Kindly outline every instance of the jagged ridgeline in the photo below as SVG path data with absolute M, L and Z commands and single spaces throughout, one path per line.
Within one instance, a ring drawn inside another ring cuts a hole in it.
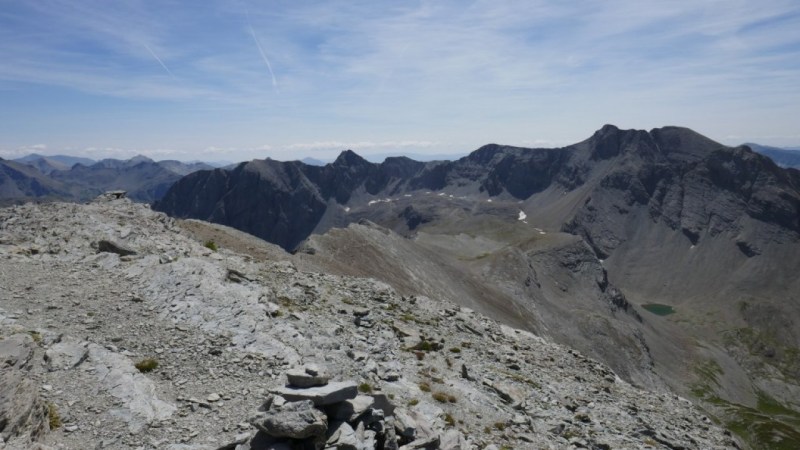
M 583 142 L 557 149 L 529 149 L 491 144 L 455 161 L 418 162 L 405 158 L 389 158 L 381 164 L 370 163 L 348 150 L 333 163 L 323 166 L 265 160 L 242 163 L 230 170 L 199 171 L 176 182 L 154 208 L 180 218 L 195 218 L 231 226 L 298 253 L 295 258 L 326 272 L 372 277 L 386 282 L 405 295 L 421 295 L 453 301 L 507 323 L 553 339 L 602 360 L 624 379 L 655 390 L 668 388 L 699 400 L 725 424 L 751 442 L 798 442 L 800 399 L 800 294 L 800 171 L 782 168 L 745 146 L 729 148 L 685 128 L 668 127 L 646 131 L 605 126 Z
M 5 449 L 84 449 L 89 448 L 195 450 L 328 449 L 425 449 L 652 448 L 734 448 L 735 440 L 688 401 L 671 393 L 646 391 L 623 380 L 607 366 L 583 354 L 441 298 L 403 295 L 384 282 L 302 269 L 312 263 L 234 230 L 199 221 L 177 221 L 114 192 L 88 204 L 48 203 L 0 208 L 0 391 L 0 434 Z M 261 253 L 262 257 L 239 253 L 237 249 Z M 575 264 L 586 255 L 576 250 Z

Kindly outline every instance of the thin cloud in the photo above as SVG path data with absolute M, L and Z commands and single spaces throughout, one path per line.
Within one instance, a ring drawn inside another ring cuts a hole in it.
M 253 28 L 248 19 L 248 27 L 251 35 L 256 45 L 261 56 L 267 67 L 271 77 L 272 85 L 276 92 L 278 92 L 278 85 L 277 80 L 275 76 L 270 62 L 257 37 Z
M 173 78 L 175 78 L 174 74 L 170 71 L 170 70 L 164 63 L 156 54 L 146 43 L 142 43 L 142 44 L 153 57 L 169 75 Z
M 352 150 L 367 149 L 408 148 L 430 148 L 439 145 L 434 142 L 423 140 L 403 140 L 401 141 L 382 141 L 378 142 L 372 141 L 318 141 L 302 143 L 293 143 L 284 147 L 289 150 L 343 150 L 348 149 Z

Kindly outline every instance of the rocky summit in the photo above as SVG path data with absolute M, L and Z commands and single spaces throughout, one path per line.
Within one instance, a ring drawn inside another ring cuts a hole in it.
M 307 271 L 294 256 L 275 250 L 269 258 L 257 258 L 234 251 L 237 246 L 195 241 L 184 223 L 115 195 L 102 197 L 88 204 L 27 204 L 0 210 L 0 449 L 167 449 L 171 450 L 342 449 L 392 449 L 737 448 L 737 441 L 684 398 L 665 392 L 654 393 L 630 385 L 607 366 L 575 351 L 437 297 L 401 295 L 382 281 Z

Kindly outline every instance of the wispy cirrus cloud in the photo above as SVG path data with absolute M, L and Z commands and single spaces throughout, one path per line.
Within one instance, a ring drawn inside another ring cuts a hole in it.
M 473 148 L 485 142 L 575 142 L 606 122 L 642 128 L 674 124 L 689 125 L 720 139 L 734 131 L 747 136 L 790 136 L 800 105 L 800 6 L 795 0 L 766 0 L 762 2 L 697 1 L 486 1 L 389 2 L 385 1 L 252 2 L 214 0 L 195 5 L 147 0 L 127 2 L 46 0 L 8 3 L 0 14 L 0 90 L 19 93 L 0 107 L 3 119 L 46 122 L 49 136 L 70 136 L 67 126 L 41 108 L 54 100 L 49 88 L 86 96 L 70 107 L 101 118 L 107 128 L 85 133 L 85 140 L 105 140 L 103 147 L 204 149 L 212 143 L 220 148 L 252 149 L 270 141 L 273 151 L 317 151 L 322 147 L 291 147 L 292 143 L 369 144 L 375 149 L 399 136 Z M 9 144 L 39 141 L 32 130 L 25 135 L 5 134 Z M 133 121 L 120 108 L 146 109 Z M 26 110 L 27 97 L 40 95 L 42 101 Z

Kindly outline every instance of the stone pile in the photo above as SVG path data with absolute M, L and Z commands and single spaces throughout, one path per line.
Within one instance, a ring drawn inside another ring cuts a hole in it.
M 460 433 L 448 433 L 443 447 L 440 436 L 427 427 L 418 425 L 410 412 L 396 408 L 384 394 L 360 394 L 358 385 L 354 381 L 330 382 L 330 377 L 324 369 L 314 363 L 287 371 L 287 386 L 273 389 L 255 415 L 248 422 L 257 430 L 218 450 L 276 450 L 287 449 L 366 450 L 459 449 L 464 440 Z M 370 390 L 362 386 L 361 390 Z

